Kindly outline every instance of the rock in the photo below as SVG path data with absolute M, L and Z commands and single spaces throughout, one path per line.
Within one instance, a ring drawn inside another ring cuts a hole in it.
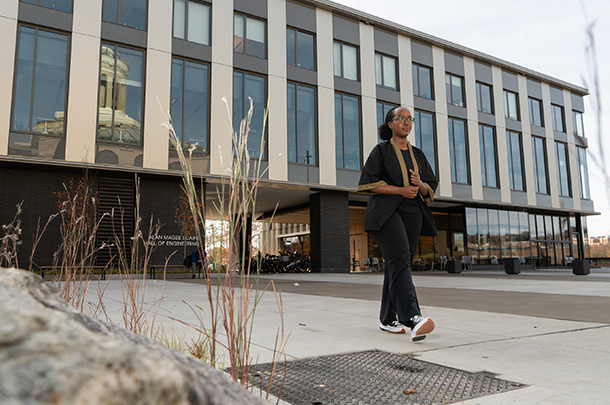
M 32 273 L 11 268 L 0 270 L 0 405 L 23 404 L 125 405 L 152 404 L 266 404 L 263 400 L 253 395 L 221 372 L 184 353 L 176 352 L 143 336 L 132 333 L 119 326 L 86 316 L 66 304 L 39 276 Z

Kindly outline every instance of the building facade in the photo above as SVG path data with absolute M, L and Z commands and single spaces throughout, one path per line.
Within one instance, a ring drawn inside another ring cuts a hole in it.
M 364 230 L 365 197 L 355 194 L 359 173 L 371 149 L 379 142 L 376 129 L 389 109 L 400 104 L 409 108 L 417 121 L 410 141 L 425 152 L 440 182 L 432 207 L 440 236 L 423 241 L 415 257 L 432 261 L 442 256 L 469 257 L 475 267 L 500 266 L 505 259 L 519 257 L 533 266 L 560 266 L 587 255 L 586 217 L 595 213 L 588 189 L 587 142 L 583 127 L 585 89 L 540 73 L 326 0 L 56 0 L 4 0 L 0 5 L 0 31 L 4 39 L 4 62 L 0 68 L 0 223 L 10 223 L 21 200 L 24 247 L 33 242 L 39 218 L 44 220 L 61 209 L 60 193 L 78 183 L 85 169 L 98 199 L 95 218 L 120 207 L 127 235 L 137 226 L 133 218 L 137 211 L 145 225 L 152 220 L 162 224 L 152 261 L 179 264 L 194 245 L 193 236 L 181 226 L 181 172 L 176 151 L 169 142 L 167 127 L 170 122 L 186 150 L 205 196 L 207 216 L 217 219 L 221 180 L 234 154 L 230 122 L 237 128 L 252 102 L 254 109 L 248 141 L 249 157 L 259 159 L 263 170 L 252 220 L 308 225 L 295 233 L 308 233 L 313 271 L 349 272 L 355 261 L 380 257 L 375 244 Z M 49 227 L 38 245 L 35 260 L 40 265 L 50 265 L 61 231 L 58 224 Z M 110 237 L 114 228 L 102 229 Z M 30 252 L 21 252 L 22 263 Z

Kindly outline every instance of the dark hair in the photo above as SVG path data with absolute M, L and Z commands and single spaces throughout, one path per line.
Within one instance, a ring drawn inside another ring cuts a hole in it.
M 393 135 L 391 130 L 388 125 L 390 121 L 391 122 L 395 115 L 395 111 L 399 108 L 403 108 L 401 106 L 397 106 L 388 111 L 385 118 L 384 123 L 381 124 L 378 129 L 379 137 L 382 140 L 387 141 L 391 139 Z

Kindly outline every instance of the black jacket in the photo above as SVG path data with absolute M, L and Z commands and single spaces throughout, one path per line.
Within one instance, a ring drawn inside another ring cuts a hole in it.
M 376 145 L 371 152 L 362 171 L 358 187 L 358 193 L 370 195 L 367 207 L 365 221 L 365 231 L 380 230 L 385 223 L 403 201 L 404 197 L 399 195 L 377 194 L 368 191 L 381 186 L 390 185 L 402 187 L 409 184 L 409 175 L 401 151 L 392 139 Z M 413 146 L 407 142 L 414 167 L 414 171 L 420 175 L 420 179 L 428 187 L 428 195 L 424 197 L 420 194 L 415 199 L 420 207 L 423 218 L 422 236 L 436 236 L 437 232 L 432 213 L 427 204 L 432 202 L 438 182 L 430 165 L 421 149 Z

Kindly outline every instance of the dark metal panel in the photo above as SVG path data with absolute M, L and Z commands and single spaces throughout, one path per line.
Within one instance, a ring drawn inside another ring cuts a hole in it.
M 176 38 L 173 38 L 172 43 L 172 52 L 174 55 L 209 62 L 211 62 L 211 47 L 204 45 L 180 39 Z
M 307 84 L 314 85 L 318 85 L 317 76 L 317 72 L 307 69 L 300 68 L 292 65 L 287 65 L 287 79 Z
M 286 1 L 286 25 L 312 32 L 316 32 L 316 9 L 303 4 L 290 1 Z
M 335 90 L 339 91 L 358 95 L 362 95 L 361 88 L 361 83 L 356 81 L 345 79 L 341 77 L 335 76 L 334 81 Z
M 493 83 L 493 76 L 492 69 L 490 65 L 485 64 L 475 61 L 475 80 L 486 83 L 492 85 Z
M 374 42 L 375 50 L 385 54 L 394 56 L 398 58 L 398 38 L 396 34 L 391 33 L 375 28 L 374 33 Z
M 268 60 L 239 53 L 235 52 L 233 53 L 234 57 L 233 64 L 234 68 L 239 69 L 245 70 L 266 75 L 268 74 Z
M 376 89 L 376 96 L 379 100 L 387 102 L 396 104 L 400 104 L 400 92 L 398 91 L 392 90 L 377 86 Z
M 433 62 L 432 47 L 427 45 L 422 44 L 414 41 L 411 41 L 411 47 L 412 59 L 413 63 L 417 63 L 431 67 L 433 66 Z
M 266 19 L 268 15 L 267 0 L 234 0 L 234 10 L 236 11 L 245 13 L 254 16 Z
M 147 32 L 145 31 L 102 21 L 101 37 L 103 41 L 111 41 L 143 48 L 147 48 Z
M 18 18 L 20 22 L 24 22 L 34 24 L 42 27 L 46 27 L 71 32 L 73 23 L 73 14 L 31 4 L 20 1 L 19 6 Z
M 458 55 L 453 54 L 445 51 L 444 55 L 445 67 L 445 71 L 451 73 L 458 75 L 463 77 L 465 73 L 464 72 L 464 68 L 463 57 Z
M 453 183 L 452 186 L 452 193 L 453 198 L 462 199 L 467 199 L 471 200 L 472 198 L 472 189 L 471 185 L 459 184 Z
M 522 191 L 517 191 L 511 190 L 511 202 L 514 204 L 528 205 L 527 197 L 527 193 Z
M 512 91 L 518 94 L 519 90 L 517 75 L 513 73 L 505 71 L 502 71 L 502 85 L 504 89 Z
M 358 21 L 347 19 L 337 15 L 333 15 L 333 37 L 337 40 L 352 44 L 359 45 L 359 25 Z

